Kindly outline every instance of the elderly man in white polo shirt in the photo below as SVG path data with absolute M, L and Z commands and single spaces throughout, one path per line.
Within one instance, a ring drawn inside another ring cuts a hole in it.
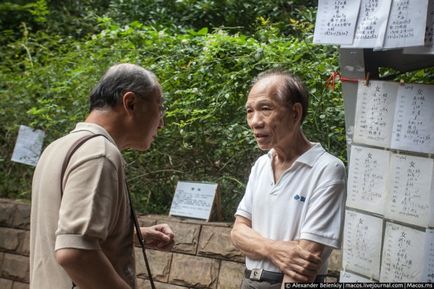
M 252 130 L 259 148 L 268 152 L 257 160 L 251 171 L 245 194 L 235 214 L 236 218 L 231 235 L 233 244 L 246 255 L 246 270 L 242 288 L 283 288 L 286 282 L 321 282 L 327 271 L 327 261 L 333 248 L 340 248 L 344 214 L 345 195 L 345 167 L 339 159 L 326 152 L 320 144 L 310 142 L 303 133 L 301 125 L 307 114 L 308 94 L 303 84 L 299 79 L 284 71 L 274 70 L 259 74 L 248 96 L 246 107 L 248 125 Z

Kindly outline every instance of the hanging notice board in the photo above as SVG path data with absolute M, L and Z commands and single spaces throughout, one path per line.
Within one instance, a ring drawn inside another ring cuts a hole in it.
M 396 82 L 380 78 L 380 68 L 390 68 L 402 73 L 434 66 L 434 0 L 356 0 L 352 1 L 330 0 L 319 0 L 314 43 L 340 45 L 340 71 L 345 110 L 345 121 L 348 162 L 348 184 L 343 246 L 343 265 L 340 276 L 340 282 L 434 282 L 434 87 L 434 85 Z
M 370 80 L 372 81 L 358 81 L 355 105 L 354 124 L 352 131 L 352 138 L 348 140 L 350 150 L 346 211 L 343 248 L 343 278 L 361 277 L 376 282 L 434 282 L 434 264 L 432 255 L 426 253 L 434 251 L 431 228 L 434 227 L 434 160 L 432 156 L 434 152 L 434 86 Z

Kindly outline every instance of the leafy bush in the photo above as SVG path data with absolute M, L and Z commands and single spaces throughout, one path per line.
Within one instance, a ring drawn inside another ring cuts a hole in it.
M 241 1 L 229 0 L 135 0 L 126 1 L 117 0 L 112 0 L 106 14 L 118 22 L 123 23 L 134 20 L 156 27 L 166 28 L 184 31 L 186 28 L 197 29 L 204 27 L 216 28 L 223 27 L 233 32 L 239 32 L 251 34 L 255 32 L 258 25 L 258 19 L 262 19 L 265 21 L 276 24 L 282 32 L 289 33 L 299 32 L 296 26 L 303 22 L 312 24 L 314 19 L 313 11 L 317 5 L 317 1 L 295 0 L 290 1 L 286 0 L 245 0 Z
M 325 81 L 330 72 L 337 69 L 336 49 L 332 47 L 314 46 L 311 42 L 311 35 L 302 40 L 292 36 L 282 36 L 272 27 L 262 26 L 254 36 L 230 35 L 221 29 L 210 33 L 205 29 L 178 34 L 157 29 L 135 22 L 121 27 L 105 17 L 99 22 L 101 33 L 82 41 L 45 34 L 24 32 L 24 36 L 1 51 L 3 61 L 0 65 L 0 104 L 2 108 L 1 149 L 0 195 L 8 197 L 19 197 L 29 198 L 32 168 L 9 161 L 19 124 L 24 124 L 44 130 L 47 134 L 45 144 L 67 133 L 88 113 L 87 96 L 103 72 L 111 65 L 118 62 L 132 62 L 153 70 L 161 80 L 167 102 L 166 126 L 159 134 L 151 149 L 145 153 L 126 151 L 124 155 L 128 164 L 128 176 L 136 207 L 141 211 L 152 213 L 168 213 L 177 180 L 205 181 L 218 182 L 221 191 L 225 219 L 230 220 L 237 204 L 242 196 L 251 166 L 260 153 L 256 147 L 255 141 L 246 124 L 244 106 L 251 81 L 258 73 L 272 67 L 284 67 L 303 78 L 311 92 L 310 114 L 303 128 L 313 141 L 320 141 L 333 153 L 345 159 L 345 141 L 342 99 L 338 92 L 332 92 L 325 89 Z
M 209 27 L 210 29 L 223 27 L 232 33 L 254 34 L 262 20 L 272 24 L 285 34 L 297 34 L 302 37 L 303 28 L 311 27 L 314 20 L 317 1 L 309 0 L 247 0 L 241 1 L 225 0 L 88 0 L 60 1 L 56 0 L 17 0 L 0 3 L 0 30 L 5 37 L 1 42 L 18 36 L 20 27 L 24 22 L 30 32 L 42 30 L 51 34 L 57 34 L 75 37 L 79 39 L 90 34 L 98 33 L 97 22 L 98 17 L 104 15 L 123 25 L 136 21 L 156 27 L 160 30 L 186 31 L 188 29 L 194 29 L 198 30 L 204 27 Z

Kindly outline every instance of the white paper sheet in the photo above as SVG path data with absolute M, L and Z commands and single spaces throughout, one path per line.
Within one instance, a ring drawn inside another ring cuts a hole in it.
M 389 18 L 387 26 L 386 35 L 384 43 L 384 48 L 398 48 L 424 45 L 426 21 L 427 21 L 428 0 L 419 0 L 415 1 L 407 0 L 393 0 Z
M 32 128 L 22 125 L 20 125 L 17 139 L 11 159 L 12 161 L 29 165 L 36 166 L 40 156 L 45 135 L 45 133 L 41 130 L 33 130 Z
M 178 182 L 170 210 L 169 215 L 180 216 L 208 220 L 210 216 L 217 188 L 217 184 L 208 183 L 186 182 Z
M 353 44 L 348 47 L 357 48 L 369 48 L 382 47 L 384 42 L 388 19 L 391 6 L 392 0 L 361 0 L 361 6 L 356 27 Z
M 343 268 L 347 269 L 378 280 L 380 272 L 381 238 L 383 222 L 381 218 L 376 217 L 369 215 L 347 210 L 345 216 L 343 251 Z
M 391 179 L 390 177 L 391 184 L 389 192 L 386 199 L 386 204 L 385 217 L 391 219 L 401 221 L 407 223 L 426 227 L 432 225 L 432 218 L 431 213 L 434 209 L 432 206 L 431 195 L 434 194 L 432 180 L 433 176 L 434 160 L 427 158 L 410 156 L 406 155 L 392 154 L 390 165 Z
M 350 1 L 342 0 L 319 0 L 313 42 L 317 44 L 352 44 L 361 0 L 354 0 Z
M 412 84 L 400 85 L 398 89 L 392 134 L 391 147 L 395 149 L 426 153 L 434 153 L 434 86 L 430 85 Z
M 346 205 L 349 207 L 356 208 L 379 214 L 383 214 L 385 205 L 387 177 L 387 173 L 389 169 L 390 152 L 383 150 L 375 149 L 359 146 L 352 145 L 351 150 L 348 179 L 347 200 Z
M 397 224 L 386 222 L 382 259 L 380 282 L 420 282 L 425 278 L 424 274 L 425 270 L 426 254 L 424 251 L 426 241 L 425 238 L 425 232 Z
M 425 250 L 427 258 L 427 261 L 425 265 L 426 266 L 425 271 L 425 278 L 424 282 L 434 282 L 434 229 L 427 229 L 426 232 L 426 246 Z
M 365 81 L 359 81 L 358 86 L 355 119 L 355 124 L 353 142 L 363 144 L 367 144 L 380 147 L 390 147 L 390 141 L 393 124 L 393 120 L 395 109 L 396 97 L 399 85 L 397 82 L 374 81 L 370 81 L 368 86 Z
M 359 275 L 345 271 L 340 271 L 340 275 L 339 282 L 342 283 L 355 283 L 359 282 L 366 283 L 371 283 L 375 281 Z
M 407 48 L 403 49 L 403 53 L 412 54 L 434 54 L 434 1 L 432 0 L 430 2 L 429 0 L 429 5 L 427 17 L 427 22 L 425 36 L 425 45 L 423 46 Z

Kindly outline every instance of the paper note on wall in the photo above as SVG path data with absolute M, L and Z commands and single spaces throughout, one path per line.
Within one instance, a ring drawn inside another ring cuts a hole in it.
M 389 222 L 386 222 L 381 267 L 380 282 L 420 282 L 425 279 L 424 272 L 425 272 L 426 254 L 424 251 L 426 241 L 425 232 L 401 225 Z
M 393 48 L 418 46 L 424 45 L 426 21 L 427 21 L 428 0 L 419 0 L 415 1 L 407 0 L 393 0 L 388 22 L 384 44 L 384 48 Z
M 407 48 L 404 49 L 403 53 L 412 54 L 434 54 L 434 1 L 430 0 L 432 1 L 429 1 L 429 5 L 427 17 L 427 22 L 425 34 L 425 42 L 424 46 L 413 47 Z
M 360 6 L 360 0 L 347 1 L 345 0 L 319 0 L 318 5 L 318 12 L 317 12 L 313 42 L 319 44 L 352 44 L 358 15 Z
M 348 194 L 346 204 L 349 207 L 360 209 L 379 214 L 383 214 L 386 194 L 387 173 L 389 170 L 389 164 L 390 154 L 388 151 L 352 145 L 351 151 L 348 180 Z
M 434 163 L 433 159 L 397 154 L 392 154 L 390 163 L 391 183 L 390 189 L 386 199 L 385 217 L 391 219 L 420 226 L 433 226 L 432 213 L 434 209 L 432 201 L 434 195 L 433 184 L 433 173 Z
M 400 85 L 397 92 L 396 107 L 394 117 L 394 122 L 391 141 L 391 148 L 410 151 L 426 153 L 434 153 L 434 86 L 430 85 L 414 84 L 408 84 L 404 85 Z
M 353 138 L 353 142 L 363 144 L 367 144 L 380 147 L 390 147 L 390 141 L 393 124 L 393 120 L 395 109 L 396 96 L 398 90 L 399 84 L 395 82 L 375 81 L 370 81 L 368 86 L 365 81 L 359 81 L 358 86 L 355 119 L 355 125 Z
M 11 159 L 12 161 L 29 165 L 36 166 L 40 156 L 45 135 L 45 133 L 41 130 L 35 130 L 29 127 L 22 125 L 20 125 L 17 139 L 13 153 Z
M 367 278 L 354 273 L 346 271 L 340 271 L 339 280 L 340 283 L 358 283 L 356 282 L 370 283 L 375 282 L 371 279 L 369 279 Z
M 362 0 L 354 37 L 353 44 L 348 47 L 359 48 L 370 48 L 381 47 L 383 46 L 391 4 L 393 0 Z
M 383 220 L 380 218 L 365 214 L 349 210 L 346 209 L 345 218 L 343 250 L 343 268 L 347 269 L 378 280 L 380 272 L 381 238 L 381 234 L 383 225 Z
M 422 281 L 434 283 L 434 229 L 427 229 L 426 232 L 426 247 L 424 251 L 426 252 L 427 260 L 426 264 L 425 272 L 424 274 L 426 279 Z

